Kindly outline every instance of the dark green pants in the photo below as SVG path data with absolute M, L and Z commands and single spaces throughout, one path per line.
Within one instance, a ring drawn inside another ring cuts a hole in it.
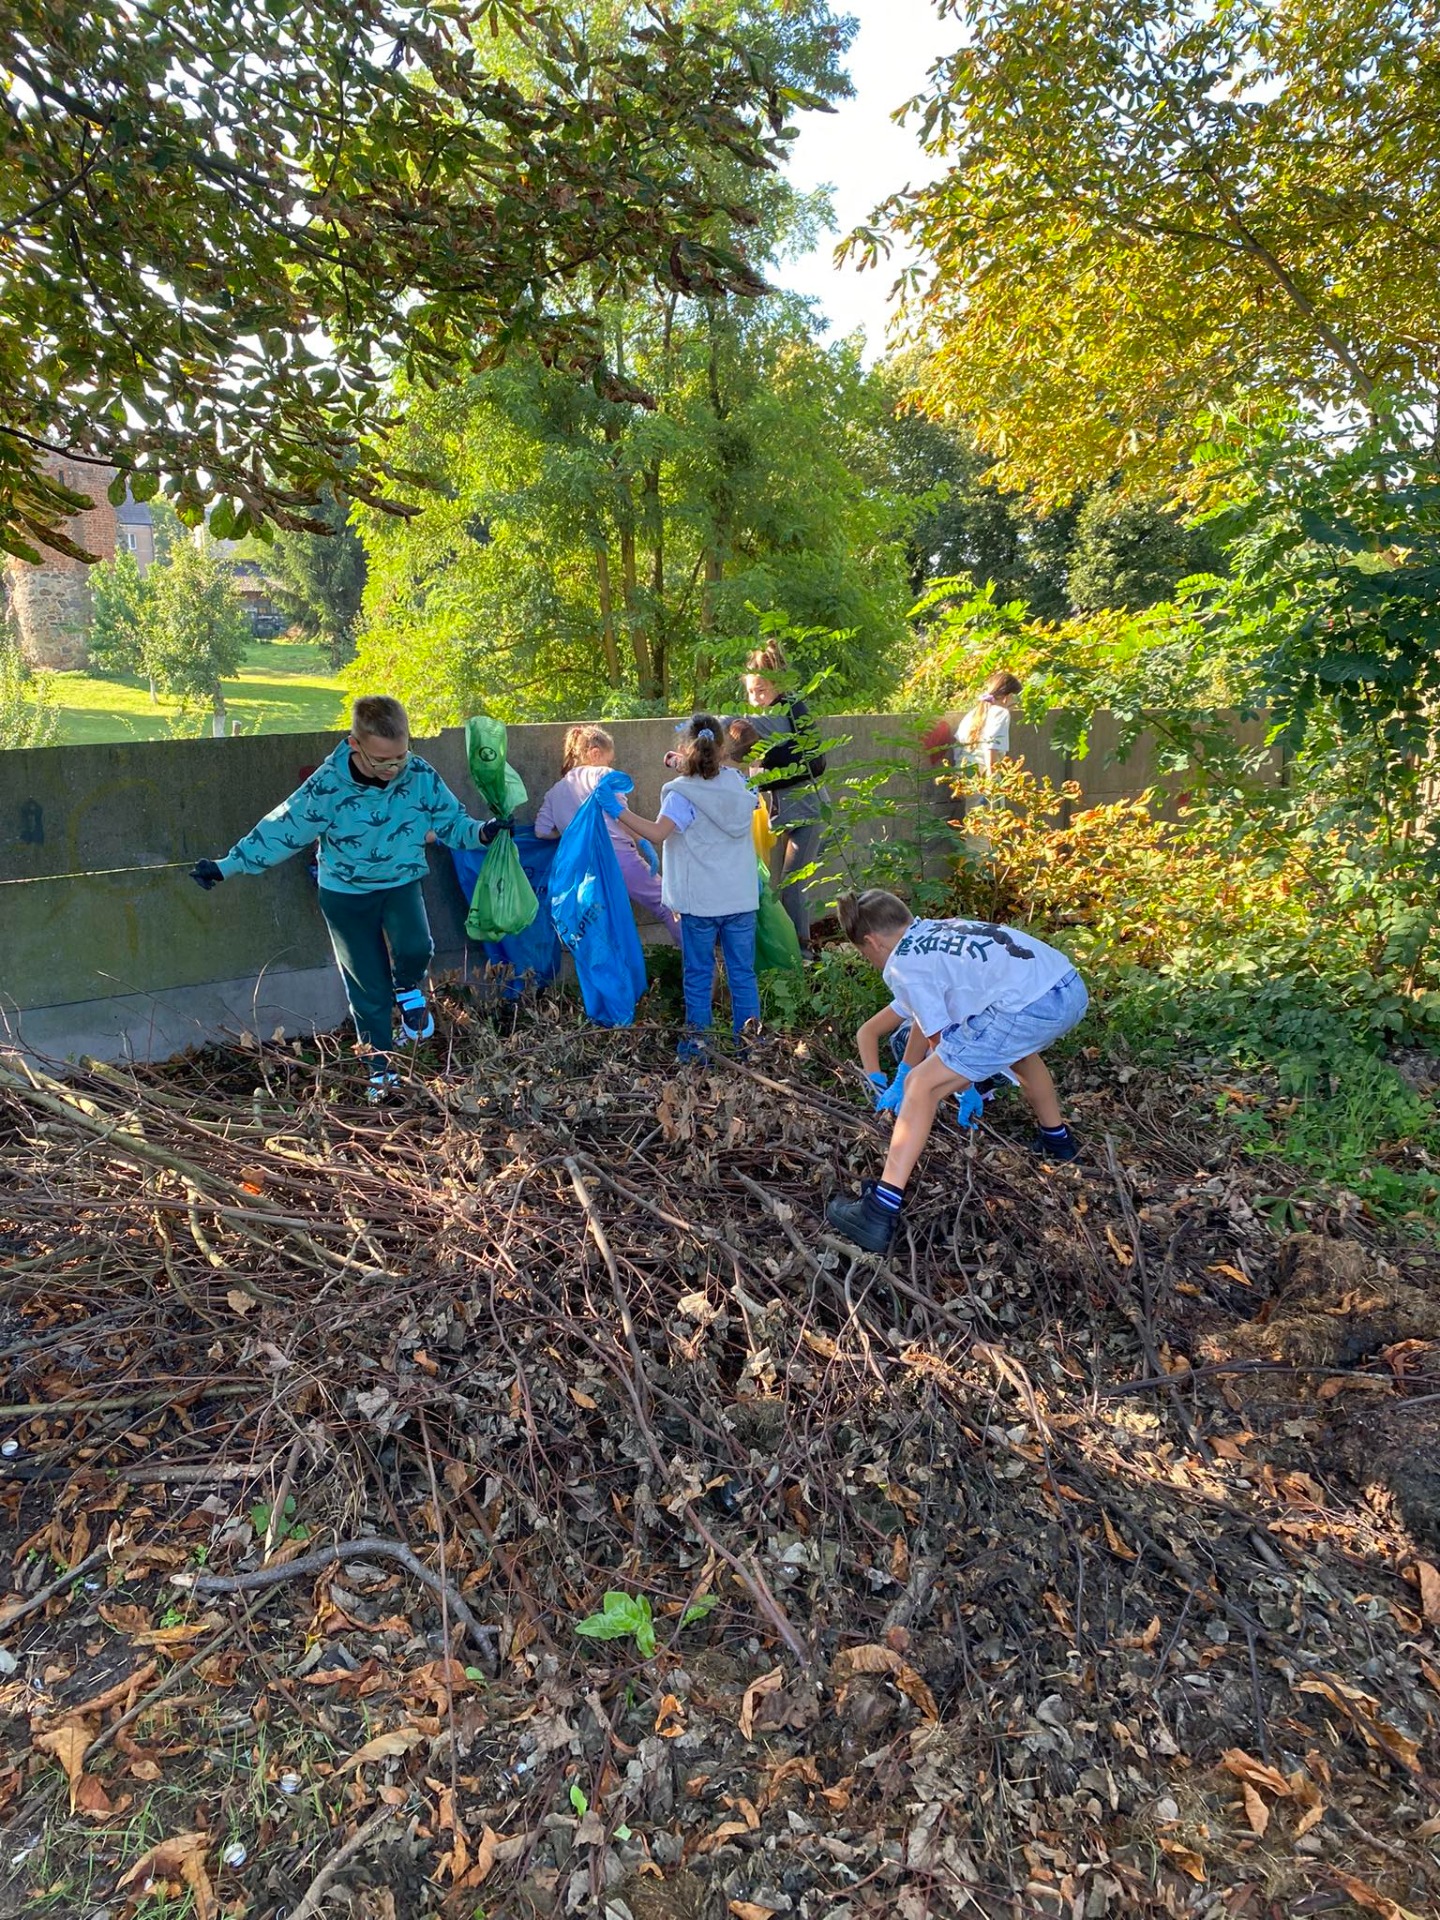
M 318 896 L 360 1040 L 379 1053 L 392 1048 L 395 992 L 422 985 L 434 951 L 420 880 L 357 894 L 321 888 Z

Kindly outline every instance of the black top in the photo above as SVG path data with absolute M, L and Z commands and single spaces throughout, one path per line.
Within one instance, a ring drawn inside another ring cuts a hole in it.
M 815 734 L 807 703 L 800 696 L 782 696 L 771 708 L 772 714 L 778 709 L 788 721 L 790 730 L 772 737 L 760 761 L 763 771 L 781 776 L 767 783 L 771 790 L 788 788 L 819 777 L 825 772 L 824 756 L 815 751 Z

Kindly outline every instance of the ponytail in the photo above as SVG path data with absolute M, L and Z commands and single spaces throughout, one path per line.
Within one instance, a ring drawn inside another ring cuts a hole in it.
M 570 726 L 564 738 L 561 773 L 565 774 L 584 764 L 590 752 L 597 750 L 613 751 L 614 740 L 607 730 L 594 723 L 582 723 Z
M 1000 669 L 987 679 L 976 702 L 966 713 L 956 728 L 955 738 L 958 745 L 973 750 L 978 744 L 988 710 L 996 701 L 1016 695 L 1022 690 L 1022 683 L 1014 674 Z
M 722 769 L 721 723 L 714 715 L 698 713 L 676 730 L 680 737 L 676 752 L 682 774 L 707 780 L 715 778 Z

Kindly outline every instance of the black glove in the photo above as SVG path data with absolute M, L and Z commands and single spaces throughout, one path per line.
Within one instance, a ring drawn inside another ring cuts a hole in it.
M 209 859 L 198 860 L 190 871 L 189 877 L 204 890 L 208 891 L 224 881 L 225 877 L 217 863 Z
M 513 819 L 506 817 L 492 819 L 482 823 L 480 833 L 481 843 L 488 848 L 501 833 L 513 833 Z

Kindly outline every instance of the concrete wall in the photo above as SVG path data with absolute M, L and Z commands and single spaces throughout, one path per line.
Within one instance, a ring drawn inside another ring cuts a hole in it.
M 39 749 L 0 753 L 0 1038 L 52 1056 L 160 1058 L 243 1029 L 265 1036 L 336 1024 L 345 1010 L 314 892 L 300 861 L 202 893 L 185 876 L 196 858 L 220 855 L 331 751 L 337 736 L 325 733 Z M 844 739 L 831 753 L 831 786 L 839 793 L 887 761 L 914 761 L 915 725 L 898 716 L 826 718 L 825 738 Z M 1032 769 L 1060 780 L 1074 772 L 1093 801 L 1141 791 L 1153 780 L 1153 761 L 1143 753 L 1122 766 L 1106 763 L 1107 729 L 1097 728 L 1090 758 L 1074 769 L 1037 731 L 1016 724 L 1012 747 Z M 618 762 L 635 776 L 637 810 L 654 815 L 674 723 L 663 719 L 614 722 Z M 440 968 L 465 967 L 464 903 L 444 849 L 433 849 L 426 893 Z M 564 725 L 511 727 L 510 758 L 532 795 L 526 818 L 559 771 Z M 452 729 L 417 746 L 476 813 L 482 810 L 468 774 L 462 729 Z M 924 784 L 892 778 L 886 790 L 926 792 Z M 902 818 L 880 833 L 907 831 Z

